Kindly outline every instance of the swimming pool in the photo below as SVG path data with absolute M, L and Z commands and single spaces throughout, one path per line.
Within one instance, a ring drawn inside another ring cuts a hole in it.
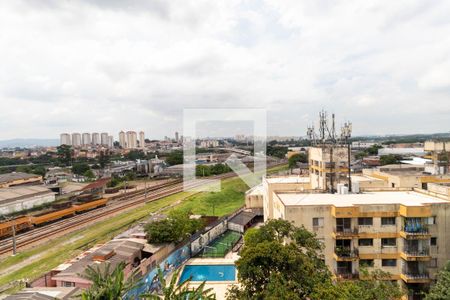
M 179 283 L 189 279 L 192 275 L 191 281 L 236 281 L 236 269 L 235 265 L 188 265 L 184 267 Z

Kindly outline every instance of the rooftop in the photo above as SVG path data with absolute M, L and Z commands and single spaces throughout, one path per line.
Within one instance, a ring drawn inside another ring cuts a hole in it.
M 289 184 L 302 183 L 306 183 L 310 182 L 310 178 L 309 177 L 291 176 L 276 176 L 272 177 L 266 177 L 266 181 L 269 183 L 285 183 Z
M 71 299 L 77 295 L 80 289 L 76 287 L 36 287 L 34 288 L 26 288 L 15 294 L 9 296 L 4 299 L 7 300 L 25 300 L 25 299 L 29 300 L 33 299 L 37 300 L 56 299 Z
M 300 206 L 307 205 L 345 207 L 363 205 L 374 205 L 397 204 L 408 206 L 422 206 L 427 204 L 446 203 L 450 204 L 450 202 L 444 200 L 414 192 L 400 192 L 368 192 L 361 194 L 340 194 L 318 193 L 287 193 L 285 192 L 277 193 L 278 198 L 287 206 Z
M 11 182 L 17 180 L 22 180 L 26 179 L 42 177 L 39 175 L 35 174 L 31 174 L 20 172 L 12 172 L 14 173 L 0 174 L 0 184 L 2 183 L 6 183 Z
M 351 175 L 351 178 L 352 182 L 360 182 L 371 181 L 369 182 L 376 181 L 383 181 L 381 179 L 369 176 L 359 175 Z
M 44 187 L 40 186 L 23 186 L 19 187 L 12 187 L 0 189 L 0 204 L 13 201 L 17 199 L 29 197 L 41 194 L 51 193 L 53 194 L 54 193 L 50 190 Z

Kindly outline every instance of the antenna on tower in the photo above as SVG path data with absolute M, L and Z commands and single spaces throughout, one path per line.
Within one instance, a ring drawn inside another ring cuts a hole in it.
M 349 191 L 351 191 L 351 180 L 350 176 L 351 168 L 351 153 L 349 137 L 351 136 L 352 126 L 351 122 L 346 122 L 342 128 L 340 136 L 336 135 L 335 114 L 331 114 L 331 122 L 330 124 L 326 112 L 322 109 L 319 113 L 319 124 L 318 133 L 315 132 L 314 125 L 307 127 L 307 135 L 313 146 L 322 148 L 322 153 L 328 153 L 323 155 L 323 161 L 325 161 L 325 155 L 329 157 L 329 161 L 325 163 L 325 168 L 321 164 L 322 171 L 319 172 L 319 175 L 324 177 L 324 187 L 329 189 L 330 193 L 334 193 L 334 182 L 337 176 L 339 181 L 339 173 L 341 169 L 341 166 L 335 166 L 336 162 L 335 163 L 336 158 L 338 163 L 342 163 L 342 151 L 335 149 L 336 148 L 341 148 L 346 144 L 348 148 L 348 181 Z

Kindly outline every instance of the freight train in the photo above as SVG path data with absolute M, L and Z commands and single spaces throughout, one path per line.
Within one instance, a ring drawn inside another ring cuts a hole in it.
M 91 195 L 83 195 L 77 197 L 71 201 L 53 204 L 51 209 L 37 214 L 34 214 L 19 216 L 11 220 L 0 222 L 0 239 L 13 235 L 12 234 L 13 225 L 17 233 L 28 230 L 34 227 L 42 225 L 54 221 L 90 210 L 100 207 L 105 206 L 108 200 L 104 198 L 96 199 L 92 199 Z

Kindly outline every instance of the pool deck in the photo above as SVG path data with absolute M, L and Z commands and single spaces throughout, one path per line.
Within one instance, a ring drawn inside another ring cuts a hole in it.
M 192 258 L 187 261 L 185 265 L 218 265 L 223 264 L 227 265 L 234 264 L 239 257 L 236 253 L 230 252 L 223 258 Z M 213 288 L 213 289 L 216 294 L 217 299 L 220 300 L 225 299 L 226 292 L 229 287 L 238 283 L 236 279 L 236 281 L 207 281 L 205 285 L 205 289 Z M 199 286 L 202 282 L 192 282 L 188 285 L 191 287 L 195 287 Z

